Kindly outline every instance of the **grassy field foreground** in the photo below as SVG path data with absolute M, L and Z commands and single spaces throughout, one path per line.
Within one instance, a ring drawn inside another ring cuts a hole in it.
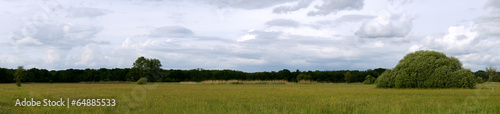
M 0 84 L 0 113 L 138 113 L 142 112 L 149 113 L 496 113 L 500 113 L 500 83 L 477 84 L 477 89 L 377 89 L 374 85 L 317 83 L 313 84 L 199 84 L 159 83 L 144 85 L 137 85 L 133 83 L 101 84 L 43 84 L 35 83 L 33 84 L 23 84 L 21 88 L 16 87 L 15 84 Z M 66 107 L 14 107 L 16 100 L 25 98 L 38 100 L 49 99 L 116 99 L 117 106 L 111 107 L 78 107 L 74 106 Z

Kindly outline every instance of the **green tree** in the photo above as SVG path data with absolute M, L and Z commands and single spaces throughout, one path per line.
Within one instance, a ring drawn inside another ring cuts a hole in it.
M 484 83 L 483 79 L 481 77 L 477 77 L 476 82 L 479 83 Z
M 500 75 L 497 71 L 497 68 L 492 66 L 488 66 L 490 67 L 487 67 L 485 72 L 489 77 L 488 81 L 491 82 L 500 82 Z
M 474 88 L 476 83 L 476 79 L 470 70 L 462 68 L 462 64 L 457 58 L 453 57 L 448 57 L 444 54 L 439 52 L 433 51 L 426 51 L 422 50 L 407 54 L 404 58 L 400 60 L 396 67 L 391 70 L 386 70 L 381 76 L 377 78 L 376 83 L 377 87 L 382 88 Z
M 376 78 L 371 76 L 372 75 L 368 75 L 364 78 L 366 79 L 362 82 L 365 84 L 373 84 L 374 83 Z
M 15 81 L 17 86 L 20 87 L 21 87 L 21 82 L 24 78 L 26 76 L 25 71 L 23 67 L 24 66 L 18 66 L 18 67 L 15 73 L 14 74 L 14 81 Z
M 352 78 L 352 73 L 351 75 L 350 71 L 346 72 L 344 75 L 344 80 L 347 82 L 345 83 L 350 83 Z
M 479 77 L 483 80 L 481 81 L 484 82 L 488 81 L 489 77 L 484 70 L 479 70 L 475 72 L 474 71 L 474 75 L 477 77 Z
M 139 77 L 144 77 L 151 81 L 161 81 L 161 69 L 160 67 L 162 66 L 159 60 L 157 59 L 149 59 L 142 56 L 141 55 L 133 64 L 133 66 L 131 70 L 127 75 L 127 80 L 129 80 L 133 81 Z

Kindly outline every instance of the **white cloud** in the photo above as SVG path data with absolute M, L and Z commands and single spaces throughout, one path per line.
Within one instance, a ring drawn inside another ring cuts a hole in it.
M 317 11 L 310 11 L 307 15 L 311 16 L 322 15 L 326 15 L 344 10 L 359 10 L 363 8 L 364 4 L 364 0 L 323 0 L 323 4 L 319 6 L 315 6 L 315 9 L 316 7 Z
M 487 46 L 485 45 L 478 45 L 480 39 L 478 37 L 478 32 L 474 31 L 475 25 L 471 24 L 470 26 L 453 26 L 449 27 L 448 32 L 446 35 L 442 36 L 429 36 L 425 38 L 421 41 L 421 45 L 419 45 L 413 46 L 412 50 L 421 49 L 430 49 L 435 50 L 442 51 L 453 54 L 454 55 L 459 55 L 467 53 L 476 52 L 477 52 L 484 49 L 479 46 Z
M 244 35 L 236 41 L 239 42 L 241 42 L 249 40 L 255 39 L 256 35 L 250 33 L 254 31 L 255 30 L 250 30 L 249 33 L 248 33 Z
M 500 55 L 498 50 L 500 42 L 495 38 L 485 38 L 481 37 L 479 31 L 475 31 L 478 26 L 472 23 L 467 26 L 453 26 L 449 27 L 447 34 L 443 35 L 433 36 L 429 36 L 421 40 L 421 42 L 412 46 L 409 50 L 413 51 L 418 50 L 434 50 L 446 53 L 450 56 L 454 56 L 459 58 L 463 62 L 465 67 L 480 69 L 490 65 L 499 65 L 499 59 Z
M 41 42 L 36 39 L 29 37 L 25 37 L 21 39 L 16 41 L 14 44 L 14 45 L 23 46 L 28 46 L 26 47 L 33 46 L 37 46 L 42 44 Z
M 396 14 L 384 13 L 373 19 L 364 23 L 363 24 L 360 28 L 355 34 L 356 35 L 360 37 L 372 38 L 385 37 L 403 37 L 407 35 L 411 31 L 412 27 L 412 23 L 413 17 L 403 14 L 400 15 Z

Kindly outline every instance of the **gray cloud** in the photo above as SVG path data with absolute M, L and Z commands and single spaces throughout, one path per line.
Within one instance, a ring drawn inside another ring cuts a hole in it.
M 297 5 L 291 6 L 282 6 L 278 7 L 273 10 L 274 13 L 282 14 L 283 13 L 287 13 L 299 10 L 305 8 L 306 8 L 315 0 L 301 0 L 301 1 L 296 4 Z
M 184 27 L 178 26 L 166 26 L 158 28 L 157 28 L 152 31 L 151 32 L 151 33 L 147 36 L 156 38 L 163 37 L 185 37 L 190 36 L 194 34 L 191 30 Z
M 315 23 L 317 25 L 313 25 L 314 27 L 329 26 L 339 26 L 343 24 L 353 22 L 358 22 L 373 19 L 374 17 L 375 16 L 365 15 L 345 15 L 341 17 L 332 21 L 333 20 L 322 20 Z
M 68 9 L 68 15 L 67 15 L 68 17 L 77 18 L 94 18 L 105 15 L 106 14 L 103 10 L 96 8 L 88 8 L 80 7 L 78 8 L 72 8 Z
M 331 13 L 335 13 L 339 11 L 346 10 L 358 10 L 362 9 L 364 5 L 363 0 L 324 0 L 322 5 L 320 6 L 316 6 L 314 7 L 318 9 L 318 11 L 311 11 L 306 14 L 310 16 L 323 15 L 327 15 Z
M 378 17 L 364 23 L 363 24 L 360 28 L 355 34 L 356 35 L 360 37 L 370 38 L 387 37 L 403 37 L 405 36 L 411 31 L 412 27 L 412 22 L 413 18 L 404 14 L 400 15 L 394 14 L 383 14 L 379 16 Z
M 486 4 L 485 3 L 486 7 L 491 7 L 496 9 L 500 9 L 500 1 L 496 0 L 489 0 Z
M 335 23 L 339 23 L 352 22 L 356 22 L 365 20 L 374 18 L 374 16 L 366 15 L 345 15 L 335 20 Z
M 299 23 L 293 20 L 287 19 L 274 19 L 276 20 L 272 20 L 265 23 L 268 26 L 276 26 L 291 27 L 298 27 L 299 25 Z

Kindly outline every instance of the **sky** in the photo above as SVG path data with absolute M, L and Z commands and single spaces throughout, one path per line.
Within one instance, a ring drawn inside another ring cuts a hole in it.
M 362 70 L 380 68 L 393 68 L 406 54 L 419 50 L 435 50 L 457 58 L 463 63 L 463 67 L 474 71 L 481 70 L 488 66 L 500 66 L 500 1 L 496 0 L 105 0 L 38 0 L 0 0 L 0 68 L 15 68 L 20 65 L 29 68 L 39 68 L 52 70 L 96 68 L 130 68 L 137 57 L 155 58 L 161 61 L 163 69 L 229 69 L 250 72 L 286 70 Z

